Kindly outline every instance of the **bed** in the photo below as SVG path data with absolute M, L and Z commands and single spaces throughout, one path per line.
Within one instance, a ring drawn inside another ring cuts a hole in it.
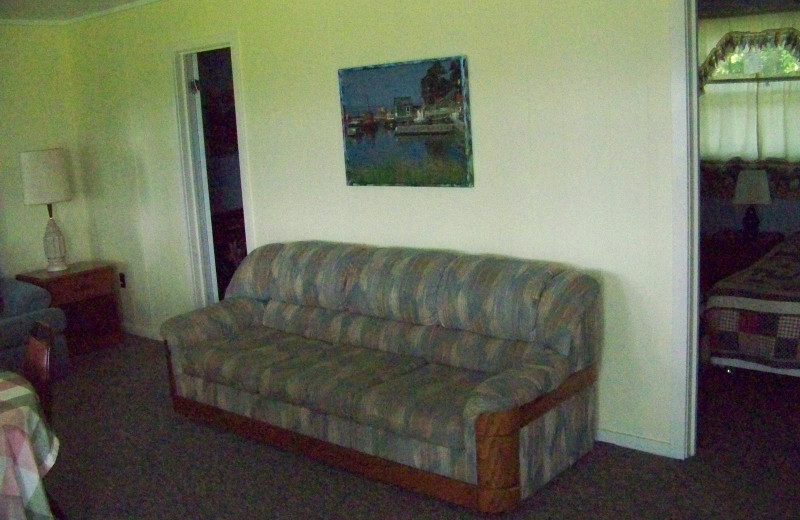
M 754 264 L 718 282 L 711 288 L 702 316 L 701 360 L 719 365 L 760 370 L 800 377 L 800 232 L 789 236 Z

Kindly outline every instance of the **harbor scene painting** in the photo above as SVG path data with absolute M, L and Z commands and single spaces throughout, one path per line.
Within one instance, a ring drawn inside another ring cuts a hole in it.
M 358 186 L 444 186 L 473 187 L 473 175 L 466 56 L 450 57 L 345 69 L 339 69 L 340 91 L 347 185 Z

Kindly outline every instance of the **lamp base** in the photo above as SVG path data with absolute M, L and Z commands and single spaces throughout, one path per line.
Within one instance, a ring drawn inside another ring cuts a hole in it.
M 747 209 L 742 220 L 743 236 L 748 239 L 755 239 L 758 235 L 760 222 L 756 212 L 755 208 L 752 204 Z
M 48 263 L 46 270 L 49 272 L 55 272 L 64 271 L 68 269 L 68 265 L 64 262 L 59 263 L 55 262 L 57 263 Z
M 52 217 L 48 219 L 43 241 L 44 245 L 45 255 L 47 259 L 47 271 L 62 271 L 68 269 L 66 261 L 66 251 L 65 240 L 61 232 Z

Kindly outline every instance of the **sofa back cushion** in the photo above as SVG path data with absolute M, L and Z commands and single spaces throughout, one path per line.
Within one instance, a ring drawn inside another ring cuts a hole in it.
M 439 289 L 438 308 L 439 321 L 443 327 L 462 330 L 509 340 L 533 341 L 536 334 L 539 301 L 549 281 L 564 269 L 558 264 L 523 260 L 489 255 L 463 255 L 458 257 L 448 266 Z
M 566 271 L 554 278 L 541 298 L 539 305 L 539 323 L 537 329 L 537 341 L 569 358 L 572 371 L 582 369 L 594 362 L 602 340 L 602 303 L 600 297 L 600 286 L 594 278 L 576 271 Z
M 342 332 L 348 317 L 347 313 L 315 306 L 304 306 L 278 301 L 270 301 L 266 305 L 262 321 L 262 325 L 282 331 L 330 343 L 340 343 L 342 336 Z
M 495 374 L 520 365 L 532 359 L 536 359 L 541 351 L 546 349 L 541 343 L 498 338 L 461 330 L 438 327 L 433 327 L 425 345 L 425 355 L 430 362 L 475 371 L 481 371 Z
M 319 313 L 311 313 L 307 320 L 299 320 L 295 331 L 308 337 L 424 358 L 427 362 L 470 370 L 497 373 L 535 358 L 544 347 L 539 343 L 501 339 L 459 330 L 447 329 L 440 326 L 422 325 L 350 313 L 342 313 L 337 316 L 322 317 Z
M 263 325 L 332 343 L 341 343 L 424 357 L 429 361 L 466 369 L 496 372 L 525 360 L 544 346 L 567 357 L 575 370 L 592 363 L 599 344 L 600 318 L 599 287 L 595 279 L 557 264 L 488 255 L 469 255 L 437 250 L 377 247 L 314 241 L 267 245 L 257 248 L 239 265 L 225 297 L 239 296 L 268 301 Z
M 282 250 L 284 244 L 276 243 L 259 247 L 250 252 L 237 268 L 225 292 L 225 298 L 239 297 L 252 298 L 265 302 L 270 299 L 270 277 L 272 262 L 277 254 Z
M 262 324 L 271 328 L 334 344 L 350 345 L 423 358 L 429 361 L 435 357 L 430 335 L 436 327 L 413 324 L 343 311 L 339 311 L 310 306 L 304 306 L 271 300 L 266 306 Z
M 354 273 L 352 289 L 348 294 L 346 309 L 353 313 L 420 325 L 431 325 L 437 323 L 437 293 L 444 271 L 457 255 L 442 251 L 405 248 L 370 248 Z
M 48 308 L 51 301 L 51 294 L 45 289 L 33 284 L 9 278 L 0 279 L 0 297 L 4 300 L 2 312 L 0 312 L 0 317 L 7 318 L 26 314 Z
M 270 283 L 270 299 L 306 306 L 316 306 L 339 311 L 344 308 L 346 295 L 349 289 L 348 280 L 355 266 L 364 255 L 366 250 L 363 246 L 316 241 L 286 243 L 271 262 Z
M 415 324 L 350 313 L 346 313 L 346 317 L 343 321 L 341 340 L 342 343 L 380 350 L 393 353 L 420 357 L 430 360 L 430 336 L 434 327 Z

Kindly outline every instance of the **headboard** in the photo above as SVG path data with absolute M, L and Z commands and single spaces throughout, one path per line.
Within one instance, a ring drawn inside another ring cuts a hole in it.
M 700 195 L 701 199 L 713 198 L 731 200 L 734 194 L 738 173 L 743 170 L 767 170 L 771 194 L 773 199 L 800 200 L 800 161 L 793 161 L 778 159 L 747 160 L 736 157 L 726 160 L 700 160 Z

